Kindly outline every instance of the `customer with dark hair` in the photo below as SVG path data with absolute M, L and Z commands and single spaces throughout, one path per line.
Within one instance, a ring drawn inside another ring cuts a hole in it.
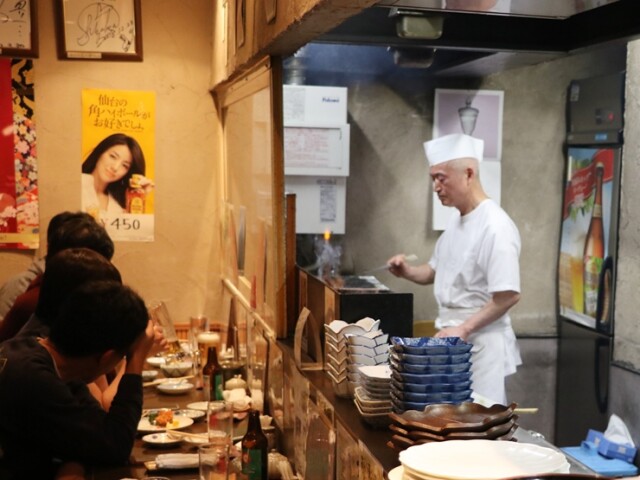
M 50 220 L 47 230 L 47 242 L 49 254 L 52 255 L 61 249 L 75 246 L 92 248 L 110 260 L 113 255 L 114 249 L 113 243 L 106 233 L 98 232 L 97 237 L 91 224 L 83 229 L 81 223 L 92 221 L 93 217 L 86 213 L 65 211 L 56 215 Z M 0 288 L 0 326 L 2 320 L 7 314 L 15 302 L 18 296 L 27 291 L 33 281 L 43 273 L 45 266 L 45 258 L 37 257 L 26 270 L 10 278 Z M 76 226 L 80 228 L 76 234 Z
M 87 466 L 105 464 L 125 464 L 131 452 L 142 407 L 142 386 L 141 373 L 154 339 L 153 329 L 144 302 L 133 290 L 116 282 L 93 281 L 78 287 L 61 303 L 58 314 L 52 322 L 49 337 L 19 336 L 3 343 L 2 347 L 7 360 L 4 370 L 0 374 L 0 445 L 4 453 L 2 462 L 11 480 L 53 478 L 60 464 L 74 462 Z M 91 395 L 86 385 L 115 367 L 126 355 L 126 368 L 110 410 L 106 412 Z M 34 432 L 43 432 L 34 442 Z
M 45 336 L 49 334 L 49 330 L 53 321 L 58 315 L 62 302 L 69 296 L 71 292 L 80 286 L 91 281 L 110 281 L 122 283 L 121 275 L 115 266 L 100 254 L 87 248 L 70 248 L 61 251 L 55 255 L 47 258 L 47 268 L 42 277 L 35 312 L 17 335 L 24 336 Z
M 105 229 L 92 218 L 89 214 L 81 212 L 62 212 L 51 219 L 47 233 L 48 252 L 47 259 L 64 249 L 78 247 L 88 248 L 97 252 L 110 261 L 114 253 L 114 244 Z M 12 337 L 23 327 L 35 310 L 35 306 L 38 300 L 43 273 L 39 273 L 33 280 L 26 291 L 17 297 L 13 305 L 0 324 L 0 342 Z

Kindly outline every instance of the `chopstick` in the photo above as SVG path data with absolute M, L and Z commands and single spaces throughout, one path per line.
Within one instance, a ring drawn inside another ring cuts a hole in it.
M 167 429 L 166 432 L 169 436 L 181 437 L 185 437 L 199 439 L 206 439 L 207 437 L 207 433 L 198 434 L 185 432 L 172 429 Z
M 156 385 L 172 381 L 184 380 L 193 378 L 193 374 L 188 376 L 178 377 L 164 378 L 158 379 L 148 382 L 143 383 L 143 387 Z
M 537 413 L 539 409 L 536 407 L 532 407 L 528 408 L 515 408 L 514 410 L 514 414 L 533 414 Z

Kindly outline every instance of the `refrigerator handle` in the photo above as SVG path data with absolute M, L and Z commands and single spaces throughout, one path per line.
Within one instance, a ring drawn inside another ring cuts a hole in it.
M 612 302 L 613 302 L 612 294 L 613 282 L 613 257 L 607 256 L 604 260 L 599 276 L 597 298 L 596 314 L 595 317 L 597 330 L 606 333 L 611 333 Z
M 601 413 L 606 413 L 608 408 L 609 376 L 609 364 L 610 338 L 597 338 L 595 348 L 595 363 L 594 367 L 595 383 L 595 391 L 596 401 L 598 408 Z

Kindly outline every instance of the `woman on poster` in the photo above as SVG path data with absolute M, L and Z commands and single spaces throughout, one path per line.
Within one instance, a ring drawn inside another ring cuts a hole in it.
M 97 218 L 102 214 L 121 214 L 127 212 L 127 202 L 126 198 L 127 190 L 130 186 L 130 180 L 135 175 L 136 184 L 147 192 L 154 186 L 151 180 L 144 177 L 146 167 L 144 154 L 139 144 L 134 138 L 122 133 L 115 133 L 103 139 L 91 152 L 82 164 L 82 209 Z

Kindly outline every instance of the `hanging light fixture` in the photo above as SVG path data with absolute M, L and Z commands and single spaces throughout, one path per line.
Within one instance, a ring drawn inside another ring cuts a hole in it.
M 458 112 L 462 129 L 465 134 L 470 135 L 472 134 L 475 128 L 477 119 L 479 112 L 477 108 L 471 106 L 472 101 L 472 97 L 470 96 L 466 98 L 465 106 L 458 109 Z

